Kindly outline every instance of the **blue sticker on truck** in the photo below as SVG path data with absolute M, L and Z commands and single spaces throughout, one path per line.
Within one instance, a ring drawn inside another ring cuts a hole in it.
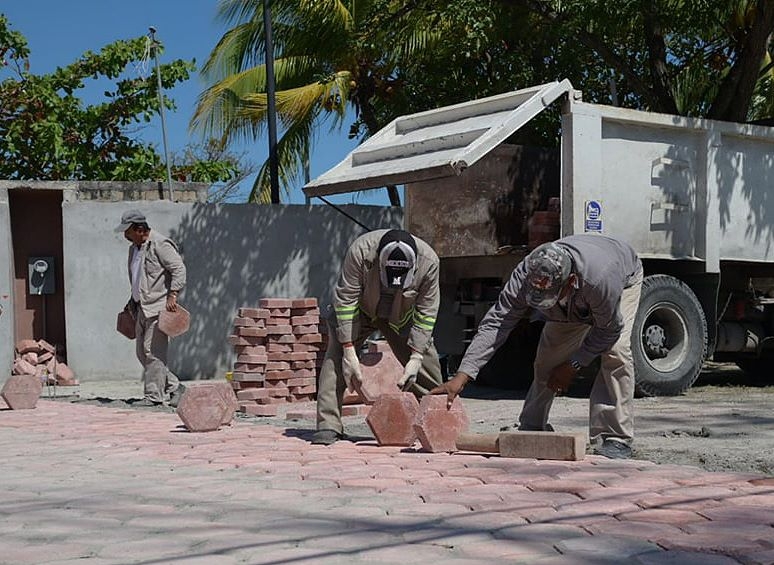
M 585 209 L 584 232 L 595 232 L 600 233 L 603 231 L 602 218 L 602 209 L 601 204 L 597 201 L 591 200 L 586 202 Z

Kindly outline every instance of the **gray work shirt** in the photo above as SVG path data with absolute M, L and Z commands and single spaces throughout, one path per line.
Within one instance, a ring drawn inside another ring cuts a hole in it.
M 554 242 L 568 251 L 572 261 L 572 271 L 578 278 L 577 284 L 568 295 L 566 308 L 556 305 L 549 309 L 536 311 L 539 317 L 547 321 L 581 323 L 588 324 L 591 328 L 578 350 L 571 358 L 584 366 L 589 365 L 596 356 L 610 349 L 619 338 L 624 325 L 620 309 L 620 301 L 623 289 L 642 281 L 642 264 L 633 248 L 621 241 L 601 235 L 581 234 L 566 237 Z M 503 344 L 518 321 L 536 312 L 526 303 L 525 294 L 526 266 L 524 260 L 518 264 L 496 302 L 483 318 L 471 343 L 459 367 L 459 371 L 475 379 L 480 369 L 489 361 L 497 349 Z

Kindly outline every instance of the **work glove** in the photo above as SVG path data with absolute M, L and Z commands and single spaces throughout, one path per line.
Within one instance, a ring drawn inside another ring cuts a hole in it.
M 357 386 L 358 388 L 362 381 L 362 374 L 360 365 L 355 348 L 354 346 L 343 346 L 342 369 L 343 377 L 350 391 L 355 391 Z
M 414 350 L 405 366 L 403 375 L 397 384 L 402 391 L 408 391 L 415 383 L 422 364 L 423 354 L 415 351 Z

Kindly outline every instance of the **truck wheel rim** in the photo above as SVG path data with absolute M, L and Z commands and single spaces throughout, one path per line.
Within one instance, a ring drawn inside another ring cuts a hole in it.
M 659 303 L 652 306 L 647 312 L 643 326 L 641 339 L 644 356 L 648 363 L 654 370 L 665 373 L 674 371 L 684 362 L 688 354 L 688 329 L 683 317 L 675 307 L 668 303 Z

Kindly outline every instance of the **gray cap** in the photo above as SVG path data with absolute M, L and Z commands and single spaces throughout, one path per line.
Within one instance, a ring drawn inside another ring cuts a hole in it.
M 140 211 L 136 209 L 126 211 L 122 216 L 120 224 L 115 228 L 115 232 L 125 232 L 131 225 L 143 223 L 147 224 L 147 220 L 144 214 Z
M 539 246 L 525 258 L 527 274 L 526 279 L 526 300 L 532 308 L 545 309 L 553 307 L 559 299 L 560 292 L 570 277 L 572 266 L 572 261 L 567 251 L 552 241 Z

